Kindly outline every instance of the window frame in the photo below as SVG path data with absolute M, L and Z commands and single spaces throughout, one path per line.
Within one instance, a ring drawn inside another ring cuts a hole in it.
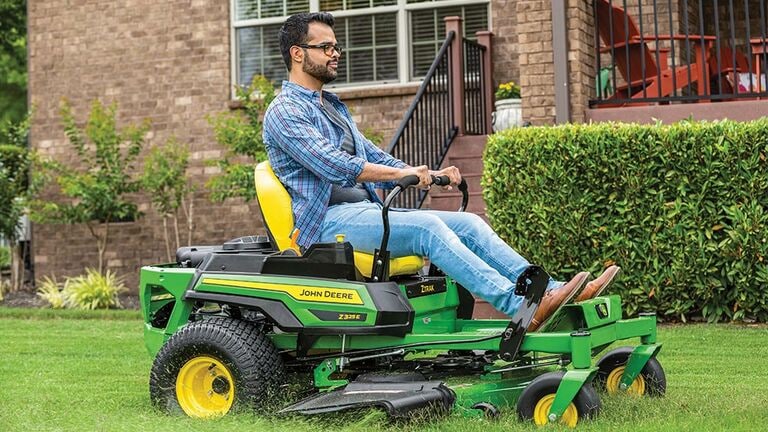
M 489 31 L 493 28 L 493 23 L 491 9 L 491 0 L 429 0 L 417 3 L 408 4 L 406 0 L 398 0 L 396 5 L 383 6 L 337 11 L 332 11 L 335 18 L 345 18 L 373 14 L 396 13 L 397 31 L 397 68 L 398 78 L 392 82 L 382 83 L 376 82 L 327 85 L 328 89 L 351 91 L 366 89 L 375 89 L 390 88 L 420 83 L 422 79 L 410 79 L 411 63 L 411 12 L 421 10 L 431 10 L 449 7 L 465 7 L 485 4 L 487 8 L 488 24 Z M 240 20 L 236 16 L 236 7 L 237 0 L 230 0 L 230 64 L 231 94 L 233 98 L 238 81 L 239 69 L 239 48 L 237 34 L 238 28 L 276 24 L 281 24 L 285 20 L 286 16 Z M 319 11 L 320 0 L 309 0 L 310 13 Z

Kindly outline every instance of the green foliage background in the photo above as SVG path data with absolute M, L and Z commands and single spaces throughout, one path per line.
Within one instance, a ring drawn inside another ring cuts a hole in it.
M 0 124 L 22 121 L 27 111 L 27 80 L 26 21 L 26 0 L 0 0 Z
M 683 122 L 666 126 L 606 124 L 519 128 L 492 135 L 486 148 L 483 187 L 489 217 L 498 234 L 535 263 L 541 264 L 557 278 L 564 279 L 583 269 L 598 273 L 604 265 L 615 262 L 625 270 L 610 292 L 622 294 L 629 314 L 653 309 L 663 317 L 682 320 L 699 315 L 710 321 L 745 318 L 768 322 L 768 231 L 768 161 L 768 119 L 747 123 L 724 122 L 710 123 Z

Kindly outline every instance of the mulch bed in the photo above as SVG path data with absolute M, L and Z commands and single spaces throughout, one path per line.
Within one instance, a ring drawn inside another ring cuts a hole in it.
M 20 291 L 4 293 L 2 302 L 0 300 L 0 306 L 11 307 L 34 308 L 45 308 L 49 306 L 46 301 L 39 297 L 34 292 L 27 290 L 20 290 Z M 139 299 L 137 295 L 128 294 L 128 295 L 120 295 L 120 303 L 123 309 L 139 309 Z

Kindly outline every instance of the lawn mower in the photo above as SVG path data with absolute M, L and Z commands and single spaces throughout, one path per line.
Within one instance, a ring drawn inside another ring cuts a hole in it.
M 170 412 L 182 412 L 193 417 L 220 416 L 237 409 L 260 409 L 281 395 L 288 375 L 295 373 L 311 377 L 313 385 L 310 395 L 281 407 L 278 412 L 309 415 L 372 407 L 382 409 L 393 418 L 407 418 L 417 411 L 458 412 L 466 416 L 494 417 L 512 407 L 520 418 L 540 424 L 560 422 L 571 426 L 598 413 L 602 404 L 592 382 L 610 392 L 663 395 L 667 380 L 656 356 L 662 346 L 656 342 L 656 320 L 653 313 L 623 320 L 619 295 L 611 295 L 562 306 L 538 332 L 526 332 L 546 288 L 549 275 L 538 266 L 530 266 L 516 281 L 515 293 L 525 299 L 512 319 L 472 319 L 474 299 L 464 288 L 419 257 L 390 258 L 387 249 L 389 233 L 388 210 L 400 192 L 419 182 L 415 176 L 403 178 L 385 198 L 382 208 L 383 236 L 381 246 L 373 255 L 356 252 L 340 233 L 335 243 L 313 245 L 304 250 L 296 246 L 289 195 L 266 162 L 256 167 L 256 191 L 268 235 L 242 237 L 217 246 L 180 247 L 176 262 L 141 268 L 140 293 L 146 347 L 154 358 L 149 385 L 152 404 Z M 639 345 L 611 350 L 593 364 L 593 358 L 616 341 L 639 337 Z M 468 193 L 464 182 L 462 210 L 466 208 Z

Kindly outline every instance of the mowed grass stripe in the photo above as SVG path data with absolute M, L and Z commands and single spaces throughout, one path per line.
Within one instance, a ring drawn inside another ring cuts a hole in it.
M 10 431 L 202 431 L 219 430 L 364 431 L 383 430 L 480 432 L 497 431 L 530 431 L 534 426 L 518 422 L 513 410 L 507 409 L 500 420 L 466 419 L 456 416 L 440 419 L 429 419 L 403 425 L 389 425 L 382 414 L 369 412 L 319 418 L 288 418 L 249 414 L 232 415 L 218 420 L 205 421 L 164 414 L 151 408 L 148 393 L 148 376 L 152 362 L 143 345 L 141 319 L 127 317 L 123 311 L 83 313 L 78 318 L 64 311 L 26 310 L 22 313 L 0 309 L 0 392 L 3 402 L 0 412 L 0 429 Z M 661 326 L 658 338 L 664 345 L 659 357 L 668 377 L 668 396 L 656 399 L 636 399 L 624 396 L 612 397 L 601 393 L 603 410 L 598 420 L 580 423 L 578 431 L 638 431 L 759 430 L 768 423 L 768 412 L 765 408 L 768 369 L 762 364 L 768 353 L 768 326 L 746 327 L 730 325 Z M 546 430 L 566 430 L 556 426 Z

